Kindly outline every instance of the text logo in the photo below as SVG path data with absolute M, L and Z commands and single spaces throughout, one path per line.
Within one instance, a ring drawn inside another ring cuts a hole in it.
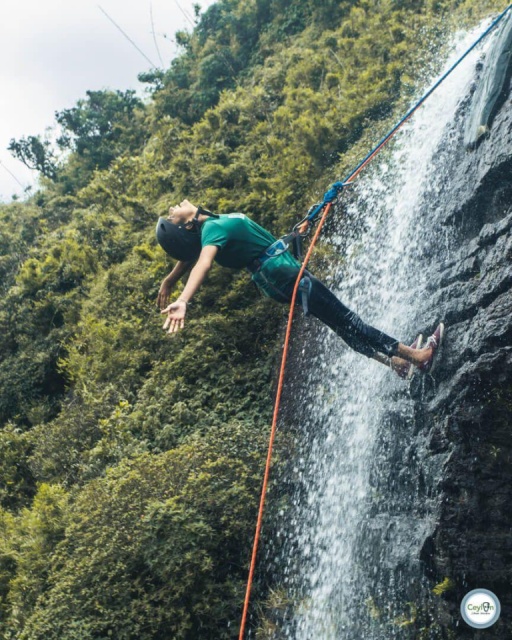
M 492 592 L 486 589 L 475 589 L 466 594 L 461 603 L 461 614 L 466 623 L 472 627 L 481 629 L 492 626 L 498 619 L 500 615 L 501 607 L 500 603 L 496 595 Z

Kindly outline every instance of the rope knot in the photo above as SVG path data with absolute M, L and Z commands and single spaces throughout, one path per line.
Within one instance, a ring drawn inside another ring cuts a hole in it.
M 326 204 L 335 200 L 344 188 L 345 184 L 340 181 L 336 181 L 338 182 L 333 183 L 331 187 L 324 195 L 323 203 Z

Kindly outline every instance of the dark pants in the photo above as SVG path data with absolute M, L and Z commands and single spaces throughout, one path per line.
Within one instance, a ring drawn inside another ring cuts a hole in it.
M 310 279 L 312 284 L 309 297 L 309 309 L 311 314 L 328 326 L 345 341 L 348 346 L 367 357 L 372 357 L 377 351 L 389 357 L 396 356 L 399 341 L 364 323 L 358 315 L 346 307 L 324 284 L 309 273 L 304 272 Z M 280 290 L 281 296 L 279 302 L 290 302 L 298 270 Z M 297 304 L 301 305 L 300 294 L 297 299 Z

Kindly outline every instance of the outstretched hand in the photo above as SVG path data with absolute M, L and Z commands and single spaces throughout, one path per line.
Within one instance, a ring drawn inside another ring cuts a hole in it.
M 160 312 L 163 314 L 167 314 L 166 320 L 163 326 L 163 329 L 168 331 L 168 333 L 172 334 L 184 328 L 184 320 L 186 312 L 187 303 L 181 300 L 177 300 L 169 305 Z

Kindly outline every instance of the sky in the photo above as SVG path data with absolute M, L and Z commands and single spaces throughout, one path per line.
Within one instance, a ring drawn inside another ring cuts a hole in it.
M 55 112 L 71 107 L 90 90 L 110 89 L 115 90 L 135 89 L 141 92 L 146 88 L 137 81 L 137 75 L 155 66 L 167 68 L 178 50 L 174 37 L 177 30 L 192 30 L 194 18 L 193 4 L 199 4 L 204 11 L 215 0 L 17 0 L 0 4 L 0 201 L 9 202 L 13 195 L 22 196 L 27 186 L 36 184 L 37 173 L 29 170 L 6 150 L 10 140 L 33 135 L 44 135 L 46 129 L 55 123 Z M 112 21 L 131 39 L 144 55 L 122 34 Z

